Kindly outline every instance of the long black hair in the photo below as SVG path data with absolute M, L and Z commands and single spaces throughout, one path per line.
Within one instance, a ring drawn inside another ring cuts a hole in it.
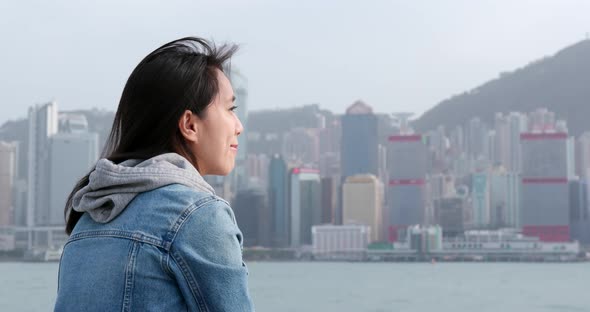
M 117 163 L 130 159 L 147 159 L 163 153 L 175 152 L 183 156 L 196 166 L 196 158 L 187 145 L 178 127 L 179 120 L 185 111 L 189 110 L 201 118 L 205 118 L 204 111 L 219 91 L 216 70 L 223 70 L 225 64 L 237 50 L 237 46 L 232 44 L 218 46 L 203 39 L 194 37 L 186 37 L 165 44 L 152 52 L 143 59 L 132 72 L 126 83 L 120 100 L 111 131 L 101 156 Z M 89 183 L 90 172 L 77 183 L 69 196 L 64 211 L 66 222 L 65 232 L 69 235 L 83 213 L 73 210 L 72 201 L 74 194 Z

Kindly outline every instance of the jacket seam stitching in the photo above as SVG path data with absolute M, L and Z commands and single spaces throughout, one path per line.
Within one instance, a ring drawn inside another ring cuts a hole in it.
M 185 263 L 183 258 L 177 253 L 172 251 L 172 259 L 179 267 L 185 279 L 189 285 L 189 288 L 194 297 L 195 297 L 200 310 L 209 311 L 209 310 L 196 280 L 192 276 L 189 269 L 187 264 Z
M 135 273 L 135 266 L 139 243 L 137 242 L 133 242 L 128 255 L 129 259 L 126 267 L 125 274 L 125 286 L 123 306 L 122 310 L 123 312 L 127 311 L 131 311 L 132 291 Z
M 156 246 L 156 247 L 165 248 L 165 242 L 159 239 L 154 238 L 144 235 L 146 234 L 131 233 L 123 231 L 117 230 L 102 230 L 98 231 L 87 231 L 75 234 L 71 236 L 68 240 L 65 245 L 75 241 L 84 239 L 102 237 L 110 237 L 127 239 L 138 242 L 141 242 Z
M 169 251 L 176 237 L 182 226 L 192 213 L 206 204 L 217 200 L 217 198 L 213 196 L 203 198 L 187 207 L 174 223 L 172 227 L 166 234 L 164 243 L 166 247 L 165 250 Z

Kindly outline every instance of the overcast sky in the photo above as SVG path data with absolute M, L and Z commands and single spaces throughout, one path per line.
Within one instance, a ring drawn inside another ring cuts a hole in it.
M 419 115 L 449 96 L 471 89 L 497 76 L 499 72 L 513 70 L 584 39 L 590 31 L 590 0 L 512 0 L 350 1 L 219 1 L 127 1 L 121 0 L 77 1 L 0 1 L 0 124 L 9 119 L 25 117 L 28 106 L 55 99 L 60 110 L 97 107 L 114 111 L 128 74 L 144 56 L 161 44 L 183 36 L 195 35 L 221 42 L 234 42 L 242 45 L 239 53 L 232 63 L 249 79 L 249 109 L 282 108 L 314 103 L 340 114 L 356 99 L 362 99 L 379 112 L 410 111 Z

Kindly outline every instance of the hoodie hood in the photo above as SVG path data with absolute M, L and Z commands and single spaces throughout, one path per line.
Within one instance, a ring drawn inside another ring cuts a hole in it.
M 181 184 L 193 188 L 198 191 L 215 195 L 214 190 L 203 178 L 193 165 L 177 153 L 167 153 L 145 160 L 132 159 L 116 164 L 107 159 L 101 159 L 97 162 L 96 167 L 90 174 L 88 184 L 73 195 L 73 210 L 81 212 L 88 212 L 95 222 L 106 223 L 117 217 L 134 198 L 141 193 L 150 191 L 171 184 Z

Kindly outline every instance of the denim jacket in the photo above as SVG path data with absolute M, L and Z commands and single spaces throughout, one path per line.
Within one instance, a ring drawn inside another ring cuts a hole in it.
M 171 181 L 158 180 L 158 162 L 146 166 L 149 177 L 150 187 L 122 201 L 112 190 L 120 188 L 124 197 L 132 193 L 130 189 L 147 184 L 137 182 L 138 171 L 130 168 L 141 167 L 137 161 L 129 167 L 124 167 L 106 170 L 104 174 L 113 177 L 122 172 L 123 178 L 114 178 L 118 182 L 128 180 L 126 185 L 106 183 L 104 188 L 97 187 L 97 176 L 90 180 L 89 187 L 77 202 L 75 197 L 74 209 L 83 211 L 87 209 L 76 225 L 64 249 L 60 263 L 56 311 L 254 311 L 247 284 L 248 269 L 242 260 L 242 236 L 230 206 L 206 187 L 198 189 L 185 180 L 170 184 Z M 101 208 L 102 212 L 89 211 L 87 207 Z M 123 205 L 119 212 L 111 213 L 118 205 Z M 172 168 L 167 168 L 163 170 L 169 176 Z M 203 183 L 199 175 L 195 181 Z M 99 163 L 95 171 L 100 171 Z M 191 171 L 195 168 L 185 167 Z

